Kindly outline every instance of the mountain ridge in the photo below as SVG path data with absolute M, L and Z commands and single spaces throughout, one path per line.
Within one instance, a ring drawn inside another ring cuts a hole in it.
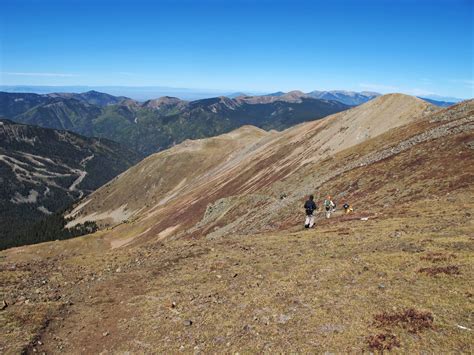
M 88 92 L 79 97 L 75 95 L 32 96 L 34 103 L 28 104 L 29 95 L 0 93 L 0 115 L 21 123 L 33 124 L 48 128 L 67 129 L 83 135 L 103 137 L 116 141 L 143 154 L 148 154 L 165 149 L 186 139 L 201 138 L 228 132 L 242 125 L 250 124 L 266 129 L 275 129 L 280 130 L 301 122 L 320 118 L 349 108 L 347 105 L 334 101 L 320 100 L 294 94 L 284 96 L 280 98 L 240 97 L 231 99 L 224 96 L 192 101 L 187 101 L 171 97 L 164 97 L 142 103 L 126 98 L 117 98 L 112 103 L 108 94 L 100 95 L 94 92 Z M 100 101 L 101 107 L 87 101 L 95 102 Z
M 116 104 L 124 100 L 128 100 L 130 98 L 123 96 L 115 96 L 105 93 L 100 92 L 93 90 L 81 93 L 54 93 L 46 94 L 46 96 L 52 97 L 67 98 L 71 98 L 90 104 L 96 105 L 102 107 L 107 106 L 112 104 Z
M 237 165 L 224 164 L 228 170 L 221 178 L 228 176 L 229 180 L 224 183 L 224 187 L 210 187 L 208 178 L 201 178 L 203 186 L 212 191 L 222 189 L 227 191 L 240 174 L 243 182 L 234 193 L 251 192 L 255 187 L 252 181 L 275 181 L 291 175 L 302 166 L 313 164 L 331 155 L 367 140 L 388 130 L 408 123 L 423 116 L 436 111 L 433 106 L 417 98 L 399 94 L 393 94 L 380 97 L 361 106 L 327 117 L 322 120 L 299 124 L 282 132 L 268 133 L 247 144 L 252 149 L 241 150 L 231 149 L 239 159 L 228 158 Z M 130 197 L 121 197 L 119 182 L 115 180 L 112 184 L 119 184 L 116 188 L 109 184 L 91 195 L 90 199 L 96 198 L 102 207 L 97 213 L 105 215 L 126 204 L 130 213 L 125 219 L 132 217 L 138 211 L 142 211 L 140 204 L 136 205 Z M 164 180 L 174 181 L 176 185 L 169 189 L 164 196 L 168 203 L 182 192 L 191 189 L 186 181 L 181 184 L 185 175 L 179 168 L 180 164 L 175 162 L 171 164 L 177 168 L 173 171 L 181 178 L 168 177 Z M 140 186 L 153 185 L 153 181 L 141 182 L 139 177 L 127 171 L 120 177 L 124 179 L 129 176 L 127 182 L 122 183 L 133 196 L 140 197 Z M 97 203 L 90 201 L 81 212 L 81 220 L 85 221 Z M 161 155 L 152 155 L 134 168 L 138 170 L 156 158 L 161 162 Z M 108 206 L 101 194 L 105 190 L 113 204 Z M 180 145 L 163 152 L 165 155 L 180 151 Z M 258 170 L 262 160 L 272 164 L 265 169 Z M 189 158 L 185 160 L 190 164 L 197 158 Z M 145 201 L 145 195 L 136 201 Z M 225 150 L 217 150 L 222 154 L 226 155 Z M 294 143 L 302 147 L 295 149 Z M 138 186 L 136 190 L 130 187 L 134 185 Z M 113 194 L 118 187 L 118 195 Z M 244 166 L 238 166 L 244 160 Z M 212 140 L 219 140 L 220 135 Z M 157 211 L 161 208 L 158 202 Z M 204 171 L 210 170 L 209 165 Z M 212 175 L 220 176 L 222 173 Z M 156 212 L 151 211 L 151 216 Z M 153 193 L 147 190 L 147 194 Z
M 311 97 L 324 99 L 331 100 L 336 100 L 345 104 L 352 105 L 359 105 L 369 101 L 381 95 L 381 94 L 373 92 L 368 92 L 364 91 L 362 92 L 358 92 L 339 90 L 334 90 L 332 91 L 314 91 L 307 93 Z

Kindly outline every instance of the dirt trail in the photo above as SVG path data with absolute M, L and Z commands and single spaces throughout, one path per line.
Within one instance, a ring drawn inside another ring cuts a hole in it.
M 66 351 L 70 353 L 98 353 L 108 349 L 113 349 L 115 344 L 133 341 L 132 335 L 127 333 L 126 329 L 120 329 L 122 319 L 132 319 L 134 310 L 127 306 L 127 302 L 146 291 L 146 282 L 141 275 L 126 273 L 117 275 L 105 282 L 100 282 L 96 285 L 82 287 L 82 289 L 76 290 L 73 303 L 59 314 L 56 319 L 51 322 L 41 337 L 41 343 L 45 345 L 36 347 L 38 351 L 44 351 L 49 354 L 61 351 Z M 32 351 L 32 346 L 28 351 Z

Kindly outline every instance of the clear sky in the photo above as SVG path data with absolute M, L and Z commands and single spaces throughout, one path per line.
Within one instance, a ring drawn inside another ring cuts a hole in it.
M 0 85 L 87 85 L 162 86 L 246 91 L 251 92 L 328 89 L 369 90 L 383 92 L 402 92 L 418 95 L 435 94 L 465 98 L 473 97 L 473 45 L 473 0 L 403 0 L 251 1 L 197 0 L 193 1 L 87 0 L 1 0 L 0 21 Z

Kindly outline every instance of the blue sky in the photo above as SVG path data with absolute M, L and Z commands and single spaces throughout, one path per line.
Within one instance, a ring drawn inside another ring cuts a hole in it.
M 190 1 L 26 0 L 2 0 L 0 19 L 0 85 L 85 85 L 164 86 L 254 92 L 327 89 L 367 90 L 383 92 L 402 92 L 418 95 L 435 94 L 465 98 L 473 97 L 473 45 L 473 0 L 418 0 L 248 1 L 200 0 Z

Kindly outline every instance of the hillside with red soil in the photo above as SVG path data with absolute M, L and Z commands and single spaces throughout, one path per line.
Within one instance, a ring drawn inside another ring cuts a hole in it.
M 474 100 L 440 110 L 405 95 L 386 95 L 353 109 L 315 122 L 305 123 L 282 132 L 266 132 L 249 127 L 207 140 L 189 141 L 145 159 L 85 199 L 70 213 L 71 223 L 90 218 L 100 222 L 102 229 L 94 234 L 74 239 L 6 250 L 0 254 L 3 308 L 0 312 L 0 351 L 89 353 L 110 352 L 353 352 L 393 350 L 407 352 L 470 352 L 472 348 L 472 302 L 473 262 Z M 303 229 L 303 202 L 310 192 L 319 204 L 330 193 L 339 207 L 330 220 L 318 212 L 315 229 Z M 339 208 L 345 200 L 354 206 L 354 214 L 345 215 Z

